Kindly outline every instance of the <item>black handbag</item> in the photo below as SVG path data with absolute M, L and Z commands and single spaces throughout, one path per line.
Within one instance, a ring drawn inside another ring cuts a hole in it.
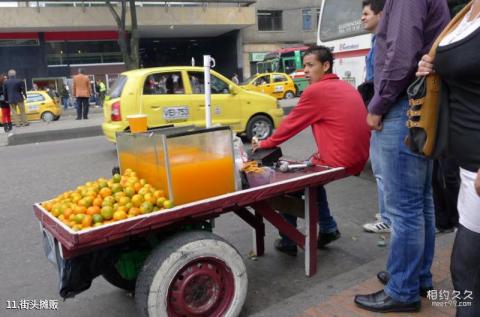
M 374 95 L 374 82 L 372 81 L 365 81 L 357 87 L 357 89 L 361 96 L 366 106 L 368 106 L 369 102 L 370 102 Z
M 408 132 L 405 143 L 412 152 L 430 158 L 437 158 L 444 154 L 448 140 L 448 93 L 442 83 L 441 79 L 437 73 L 432 73 L 428 75 L 416 78 L 412 84 L 407 88 L 407 93 L 409 101 L 409 109 L 407 113 L 408 118 L 407 122 Z M 429 54 L 433 59 L 435 58 L 436 50 L 441 40 L 449 33 L 456 28 L 471 7 L 471 2 L 458 14 L 454 17 L 437 38 L 431 48 Z

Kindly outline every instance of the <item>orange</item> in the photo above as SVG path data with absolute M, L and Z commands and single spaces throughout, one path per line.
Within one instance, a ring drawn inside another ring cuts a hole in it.
M 125 206 L 130 202 L 130 198 L 126 196 L 123 196 L 119 198 L 118 202 L 120 206 Z
M 113 215 L 113 210 L 112 206 L 103 206 L 101 210 L 101 214 L 104 219 L 108 220 L 112 219 Z
M 107 187 L 103 187 L 105 188 L 102 188 L 99 192 L 100 195 L 104 198 L 111 195 L 112 193 L 111 189 Z
M 157 199 L 156 204 L 158 207 L 163 208 L 164 208 L 164 203 L 166 200 L 166 198 L 165 197 L 161 197 Z
M 140 207 L 140 210 L 142 214 L 151 213 L 153 210 L 153 205 L 149 201 L 144 201 Z
M 97 196 L 93 201 L 93 206 L 96 206 L 101 207 L 103 200 L 101 197 L 102 196 Z
M 132 186 L 128 186 L 124 188 L 124 193 L 127 195 L 125 196 L 131 197 L 135 194 L 135 190 Z
M 63 216 L 65 219 L 69 219 L 70 215 L 74 214 L 72 213 L 74 212 L 70 209 L 68 209 L 64 211 Z
M 165 200 L 163 204 L 164 208 L 171 208 L 173 207 L 173 203 L 169 200 Z
M 163 190 L 155 190 L 153 194 L 157 199 L 161 197 L 165 197 L 165 194 Z
M 102 206 L 113 206 L 113 205 L 115 202 L 115 198 L 112 196 L 108 196 L 103 199 Z
M 138 192 L 142 187 L 142 186 L 139 182 L 135 182 L 137 183 L 134 183 L 133 187 L 135 190 L 135 192 Z
M 144 201 L 144 200 L 143 196 L 142 196 L 138 194 L 137 194 L 133 196 L 131 200 L 132 205 L 136 207 L 140 207 L 140 206 Z
M 76 214 L 82 214 L 86 213 L 87 208 L 84 206 L 80 206 L 78 205 L 73 208 L 73 213 Z
M 128 215 L 135 216 L 139 215 L 141 213 L 139 208 L 137 207 L 133 207 L 129 209 L 128 214 Z
M 118 174 L 113 175 L 112 180 L 114 183 L 119 183 L 121 179 L 121 175 L 117 173 Z
M 117 183 L 114 183 L 113 185 L 112 183 L 111 190 L 113 194 L 121 192 L 123 188 L 122 188 L 121 184 Z
M 89 215 L 99 214 L 100 212 L 100 207 L 98 206 L 90 206 L 89 208 L 88 206 L 86 213 Z
M 85 215 L 84 218 L 81 223 L 83 228 L 90 227 L 92 225 L 93 219 L 91 215 Z
M 73 220 L 74 220 L 76 224 L 81 224 L 85 218 L 86 216 L 86 215 L 82 213 L 83 214 L 77 214 L 75 215 Z
M 153 204 L 153 205 L 156 204 L 157 199 L 155 197 L 152 193 L 146 193 L 144 196 L 144 200 L 149 202 Z
M 100 224 L 103 222 L 103 218 L 102 215 L 98 214 L 96 214 L 92 216 L 92 219 L 95 224 L 101 223 Z
M 125 211 L 121 210 L 120 211 L 116 211 L 113 215 L 113 220 L 118 221 L 118 220 L 122 220 L 127 218 L 127 213 Z
M 46 209 L 46 210 L 50 212 L 52 210 L 53 204 L 50 202 L 46 202 L 42 204 L 42 207 Z

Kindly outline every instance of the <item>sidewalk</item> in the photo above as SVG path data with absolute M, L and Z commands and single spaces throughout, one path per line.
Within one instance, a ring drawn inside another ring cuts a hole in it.
M 8 138 L 1 127 L 0 142 L 0 146 L 5 145 L 16 145 L 41 142 L 54 141 L 58 140 L 96 136 L 102 135 L 101 125 L 103 121 L 103 108 L 90 107 L 89 116 L 89 120 L 75 120 L 76 116 L 75 109 L 70 108 L 64 111 L 64 112 L 58 121 L 47 122 L 39 121 L 31 121 L 29 126 L 17 128 L 14 126 L 13 135 Z
M 302 293 L 292 297 L 257 314 L 252 317 L 288 316 L 297 317 L 378 317 L 382 316 L 403 317 L 413 316 L 418 317 L 438 317 L 455 316 L 455 309 L 451 307 L 437 307 L 448 300 L 438 300 L 432 301 L 422 297 L 422 307 L 420 313 L 392 313 L 384 314 L 366 311 L 357 307 L 353 301 L 355 294 L 367 294 L 380 290 L 383 285 L 376 279 L 376 273 L 384 268 L 386 261 L 385 257 L 381 257 L 376 260 L 361 266 L 354 270 L 350 271 L 328 280 Z M 444 290 L 451 295 L 453 290 L 449 271 L 451 250 L 455 234 L 447 234 L 437 235 L 435 255 L 432 269 L 434 288 L 437 292 Z

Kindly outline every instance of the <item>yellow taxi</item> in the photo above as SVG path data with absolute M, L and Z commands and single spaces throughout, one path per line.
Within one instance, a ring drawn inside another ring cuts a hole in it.
M 296 93 L 296 89 L 295 85 L 293 81 L 289 75 L 285 73 L 264 73 L 260 74 L 256 74 L 252 76 L 243 82 L 240 86 L 248 90 L 255 91 L 270 95 L 278 99 L 290 99 L 295 97 Z
M 62 113 L 62 108 L 59 102 L 59 98 L 55 93 L 46 91 L 26 91 L 27 98 L 24 102 L 25 106 L 25 110 L 27 117 L 28 121 L 42 120 L 47 122 L 57 120 L 59 119 Z M 1 119 L 1 112 L 0 117 Z
M 147 114 L 147 124 L 149 129 L 170 124 L 177 126 L 186 125 L 205 126 L 204 71 L 202 67 L 180 66 L 176 67 L 145 68 L 125 72 L 120 75 L 110 89 L 104 103 L 104 120 L 102 127 L 104 134 L 110 142 L 115 142 L 116 132 L 129 130 L 127 115 L 142 113 Z M 272 134 L 273 129 L 277 127 L 284 115 L 275 98 L 263 94 L 245 90 L 238 86 L 222 75 L 212 70 L 211 75 L 211 115 L 213 124 L 229 125 L 236 133 L 243 134 L 250 139 L 255 136 L 263 140 Z

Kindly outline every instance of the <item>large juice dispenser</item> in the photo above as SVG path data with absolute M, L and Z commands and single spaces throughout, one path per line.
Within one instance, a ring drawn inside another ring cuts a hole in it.
M 144 179 L 158 189 L 163 189 L 174 204 L 178 205 L 235 191 L 235 181 L 232 133 L 228 127 L 219 127 L 210 129 L 192 128 L 174 128 L 164 129 L 152 132 L 132 134 L 128 133 L 117 133 L 117 149 L 120 168 L 122 172 L 129 167 L 136 172 L 138 176 Z

